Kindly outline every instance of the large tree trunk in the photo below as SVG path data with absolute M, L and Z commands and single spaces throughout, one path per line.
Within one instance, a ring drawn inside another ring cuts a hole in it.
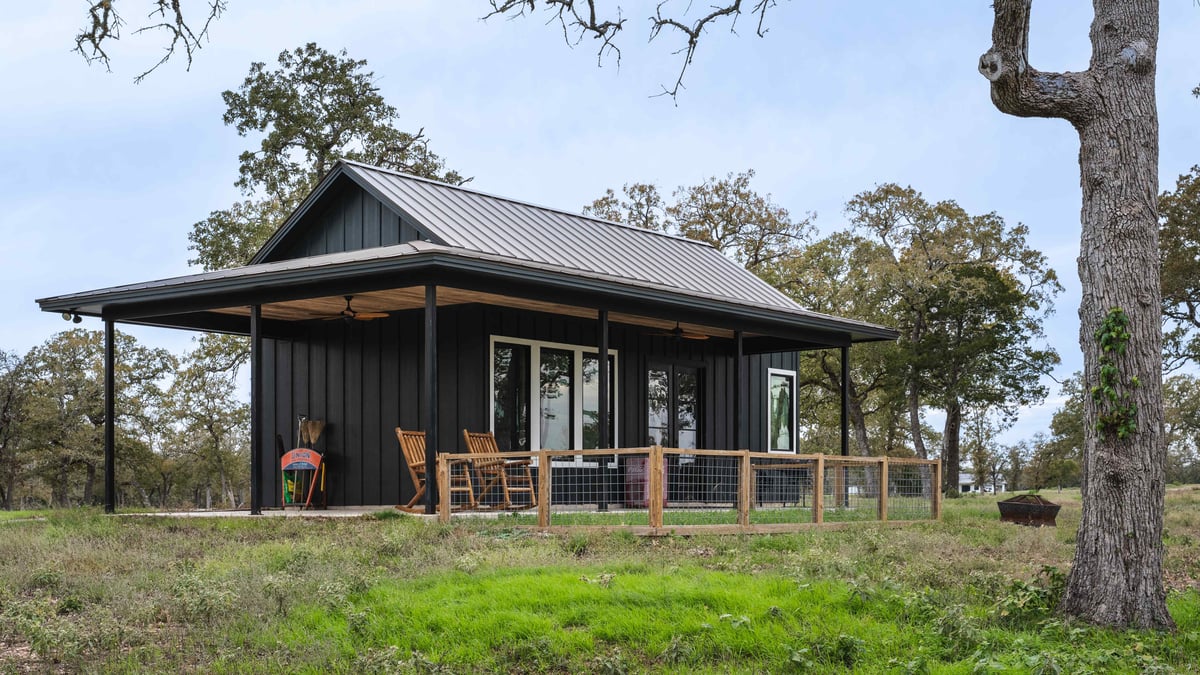
M 917 456 L 923 459 L 928 459 L 928 453 L 924 443 L 921 428 L 920 405 L 920 398 L 914 375 L 910 380 L 907 386 L 907 397 L 910 431 L 915 452 Z
M 952 399 L 946 407 L 946 417 L 943 434 L 942 467 L 942 490 L 944 494 L 959 488 L 962 411 L 961 403 L 956 399 Z
M 83 504 L 87 505 L 91 505 L 93 501 L 96 473 L 96 468 L 94 464 L 85 462 L 86 475 L 83 494 Z
M 860 456 L 871 456 L 871 451 L 862 402 L 855 394 L 852 387 L 849 400 L 849 416 L 854 434 L 855 443 L 857 451 Z
M 1083 194 L 1081 246 L 1079 266 L 1083 296 L 1079 312 L 1086 392 L 1100 385 L 1100 358 L 1110 357 L 1117 370 L 1115 390 L 1136 406 L 1134 430 L 1122 439 L 1112 425 L 1098 425 L 1097 402 L 1085 404 L 1085 442 L 1082 478 L 1083 505 L 1072 569 L 1059 611 L 1101 625 L 1171 629 L 1162 581 L 1162 517 L 1164 497 L 1165 443 L 1162 433 L 1161 347 L 1157 199 L 1158 131 L 1154 83 L 1159 11 L 1157 0 L 1095 0 L 1091 38 L 1093 52 L 1089 69 L 1083 73 L 1041 73 L 1028 66 L 1029 0 L 996 0 L 992 49 L 981 58 L 980 70 L 992 83 L 992 99 L 1001 111 L 1022 116 L 1060 117 L 1069 120 L 1079 132 L 1081 181 Z M 1102 354 L 1096 334 L 1107 314 L 1116 307 L 1129 317 L 1127 351 Z

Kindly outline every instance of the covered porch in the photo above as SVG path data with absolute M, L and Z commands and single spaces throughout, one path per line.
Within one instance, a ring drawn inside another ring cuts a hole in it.
M 550 503 L 605 508 L 622 502 L 633 451 L 662 447 L 668 476 L 663 498 L 677 504 L 753 492 L 768 496 L 773 489 L 737 479 L 757 461 L 743 461 L 746 452 L 794 458 L 798 449 L 796 388 L 799 351 L 836 348 L 842 355 L 840 445 L 828 454 L 848 456 L 847 388 L 851 344 L 896 338 L 891 329 L 805 310 L 706 244 L 540 207 L 347 162 L 336 167 L 246 267 L 39 299 L 43 311 L 101 318 L 106 328 L 106 509 L 114 509 L 113 382 L 115 324 L 125 323 L 247 335 L 250 348 L 251 450 L 251 512 L 280 504 L 280 470 L 276 447 L 294 447 L 297 415 L 323 420 L 327 426 L 317 449 L 328 459 L 331 505 L 405 504 L 417 491 L 398 449 L 395 428 L 424 431 L 427 468 L 465 452 L 461 431 L 493 432 L 500 452 L 517 452 L 553 471 Z M 431 514 L 445 496 L 431 478 L 422 507 Z M 612 452 L 612 462 L 584 458 L 592 452 Z M 535 472 L 539 488 L 552 471 Z

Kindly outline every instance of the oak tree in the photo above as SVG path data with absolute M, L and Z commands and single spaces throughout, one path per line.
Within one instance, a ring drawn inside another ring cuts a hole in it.
M 869 258 L 861 259 L 850 268 L 860 275 L 870 275 L 871 283 L 886 299 L 886 321 L 900 330 L 898 365 L 908 406 L 910 432 L 917 455 L 928 456 L 921 429 L 921 410 L 928 405 L 946 411 L 942 440 L 943 488 L 957 490 L 963 409 L 982 406 L 1011 414 L 1018 407 L 1040 402 L 1046 393 L 1038 379 L 1059 361 L 1056 353 L 1037 344 L 1043 336 L 1042 325 L 1060 288 L 1055 272 L 1049 268 L 1043 254 L 1027 245 L 1025 225 L 1010 226 L 995 213 L 972 216 L 950 199 L 931 204 L 915 189 L 887 183 L 857 195 L 847 205 L 847 213 L 854 230 L 877 244 Z
M 724 178 L 711 177 L 696 185 L 679 187 L 672 194 L 674 202 L 667 204 L 656 185 L 644 183 L 625 184 L 620 197 L 611 189 L 583 209 L 583 213 L 616 222 L 669 233 L 707 243 L 769 282 L 776 282 L 781 266 L 811 238 L 813 230 L 811 213 L 795 219 L 786 208 L 775 203 L 770 194 L 760 194 L 750 184 L 756 172 L 749 170 L 738 174 L 730 173 Z
M 264 62 L 254 62 L 240 88 L 222 93 L 226 106 L 223 122 L 234 127 L 241 137 L 258 136 L 258 146 L 240 153 L 238 186 L 247 198 L 226 209 L 215 211 L 194 226 L 188 237 L 197 256 L 189 261 L 211 271 L 245 264 L 340 157 L 456 184 L 467 182 L 459 173 L 445 168 L 443 159 L 430 150 L 423 129 L 408 133 L 397 128 L 401 113 L 385 101 L 365 60 L 351 59 L 345 50 L 332 53 L 311 42 L 297 49 L 278 54 L 278 68 L 268 68 Z
M 1160 252 L 1162 273 L 1161 281 L 1164 327 L 1166 370 L 1173 370 L 1187 363 L 1200 364 L 1200 166 L 1195 166 L 1186 174 L 1180 176 L 1173 191 L 1165 192 L 1160 196 L 1161 240 Z

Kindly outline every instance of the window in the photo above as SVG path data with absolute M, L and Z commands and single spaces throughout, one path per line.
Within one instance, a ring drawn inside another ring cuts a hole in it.
M 491 340 L 492 366 L 492 425 L 500 451 L 532 451 L 542 449 L 587 449 L 599 447 L 599 354 L 594 348 L 493 336 Z M 608 425 L 610 446 L 616 444 L 616 351 L 609 350 L 609 381 Z M 575 463 L 585 465 L 578 457 Z M 536 418 L 529 419 L 532 410 Z
M 768 433 L 767 450 L 771 452 L 796 452 L 796 404 L 795 389 L 796 375 L 795 371 L 768 369 L 767 388 L 767 427 Z

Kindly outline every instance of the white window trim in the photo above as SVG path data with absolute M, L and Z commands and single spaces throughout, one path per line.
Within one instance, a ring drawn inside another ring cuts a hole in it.
M 488 363 L 489 381 L 489 430 L 494 433 L 495 411 L 495 346 L 497 342 L 530 346 L 530 378 L 529 387 L 530 397 L 529 444 L 531 451 L 541 450 L 540 393 L 541 349 L 546 348 L 575 352 L 573 379 L 572 406 L 573 423 L 571 432 L 573 444 L 582 445 L 583 431 L 583 399 L 581 386 L 583 381 L 583 355 L 587 353 L 599 354 L 599 347 L 491 335 L 489 339 Z M 571 460 L 557 459 L 552 462 L 554 467 L 569 467 L 594 468 L 599 464 L 595 460 L 585 461 L 582 456 L 574 456 Z M 619 359 L 618 350 L 608 349 L 608 355 L 613 359 L 613 371 L 609 389 L 614 394 L 618 393 Z M 614 403 L 610 412 L 613 417 L 614 436 L 618 436 L 619 424 L 619 406 L 615 404 L 618 397 L 613 395 Z M 536 455 L 533 459 L 536 466 L 537 460 Z M 616 439 L 610 438 L 610 445 Z
M 797 371 L 773 368 L 767 368 L 764 420 L 765 419 L 764 433 L 766 441 L 765 445 L 768 452 L 780 454 L 794 454 L 798 453 L 797 430 L 798 415 L 797 386 Z M 771 414 L 772 410 L 771 399 L 771 379 L 773 375 L 782 375 L 790 378 L 792 404 L 791 427 L 788 436 L 793 447 L 789 450 L 771 449 Z

